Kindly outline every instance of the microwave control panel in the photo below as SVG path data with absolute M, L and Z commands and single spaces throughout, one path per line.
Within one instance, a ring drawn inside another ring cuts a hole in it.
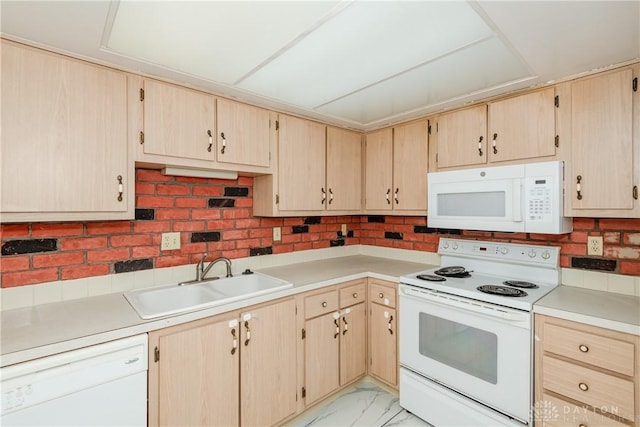
M 548 222 L 552 221 L 553 200 L 554 196 L 550 177 L 527 177 L 525 183 L 525 189 L 526 193 L 525 198 L 525 214 L 528 222 Z

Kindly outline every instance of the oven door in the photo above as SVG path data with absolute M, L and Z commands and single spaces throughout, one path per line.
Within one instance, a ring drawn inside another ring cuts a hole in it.
M 528 423 L 531 400 L 531 313 L 521 311 L 407 285 L 400 284 L 400 364 L 407 368 L 494 409 Z

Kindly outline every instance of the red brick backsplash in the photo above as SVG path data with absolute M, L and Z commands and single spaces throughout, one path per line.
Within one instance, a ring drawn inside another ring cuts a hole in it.
M 169 267 L 196 263 L 205 251 L 210 259 L 221 256 L 234 258 L 358 244 L 436 252 L 440 236 L 559 246 L 561 250 L 561 266 L 593 269 L 640 276 L 640 219 L 615 219 L 575 218 L 573 233 L 562 235 L 487 232 L 428 228 L 425 217 L 381 216 L 350 216 L 275 218 L 257 218 L 252 216 L 253 194 L 253 179 L 249 177 L 227 180 L 165 176 L 156 170 L 138 169 L 136 173 L 136 219 L 131 221 L 2 224 L 0 231 L 2 254 L 0 258 L 1 286 L 9 287 L 110 274 L 141 269 Z M 160 251 L 161 232 L 181 232 L 181 250 Z M 586 244 L 588 235 L 602 235 L 604 239 L 604 255 L 600 257 L 587 256 Z M 282 227 L 282 241 L 273 242 L 272 227 Z M 342 237 L 341 224 L 347 224 L 349 234 Z

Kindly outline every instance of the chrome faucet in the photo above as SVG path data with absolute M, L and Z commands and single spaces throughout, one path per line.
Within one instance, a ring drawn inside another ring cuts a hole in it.
M 224 257 L 220 257 L 215 259 L 209 263 L 205 268 L 204 264 L 205 260 L 208 254 L 206 252 L 202 257 L 198 263 L 196 267 L 196 281 L 200 281 L 204 280 L 206 275 L 209 271 L 217 262 L 221 261 L 225 262 L 226 266 L 226 277 L 232 277 L 231 268 L 231 262 L 228 258 Z

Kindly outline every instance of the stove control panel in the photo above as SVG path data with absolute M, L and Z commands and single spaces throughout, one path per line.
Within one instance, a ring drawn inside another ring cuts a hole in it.
M 452 255 L 471 258 L 484 259 L 502 260 L 521 263 L 552 266 L 558 265 L 559 253 L 559 247 L 547 246 L 518 244 L 495 242 L 441 238 L 440 240 L 438 253 L 441 255 Z

